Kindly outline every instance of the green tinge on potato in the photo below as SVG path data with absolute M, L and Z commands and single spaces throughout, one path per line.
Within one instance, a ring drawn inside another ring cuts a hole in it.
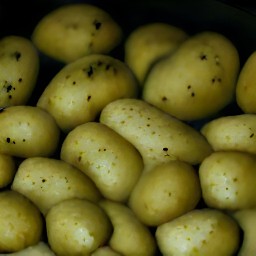
M 16 172 L 16 163 L 14 157 L 10 156 L 11 155 L 1 154 L 0 152 L 0 189 L 3 188 L 7 187 L 8 185 L 12 183 L 14 177 Z
M 35 27 L 32 36 L 32 41 L 40 51 L 52 58 L 65 63 L 68 63 L 90 54 L 99 53 L 107 54 L 119 44 L 123 36 L 122 30 L 118 23 L 113 19 L 109 13 L 94 5 L 83 3 L 76 3 L 62 6 L 54 10 L 43 17 L 42 18 Z
M 35 47 L 32 42 L 28 39 L 24 37 L 20 36 L 8 36 L 1 38 L 0 43 L 0 107 L 3 107 L 26 104 L 31 96 L 34 89 L 36 85 L 39 69 L 39 56 L 37 51 Z

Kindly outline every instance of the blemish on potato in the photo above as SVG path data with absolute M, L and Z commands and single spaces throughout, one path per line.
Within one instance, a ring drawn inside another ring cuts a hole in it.
M 167 97 L 165 96 L 163 96 L 162 99 L 162 101 L 167 101 Z
M 24 80 L 21 78 L 19 78 L 18 81 L 20 83 Z
M 215 63 L 217 66 L 220 65 L 220 60 L 218 55 L 216 55 L 215 58 Z
M 102 24 L 102 23 L 96 20 L 94 20 L 93 25 L 94 25 L 96 30 L 99 30 Z
M 5 108 L 4 107 L 0 107 L 0 113 L 4 112 Z
M 7 144 L 8 143 L 12 142 L 11 141 L 11 140 L 8 136 L 6 139 Z
M 254 133 L 253 133 L 248 137 L 252 138 L 254 135 Z
M 11 55 L 15 57 L 16 61 L 19 61 L 21 57 L 21 53 L 17 51 L 16 51 Z
M 89 102 L 90 101 L 92 96 L 90 95 L 87 96 L 87 101 Z
M 207 60 L 207 55 L 203 53 L 200 54 L 200 59 L 203 60 Z

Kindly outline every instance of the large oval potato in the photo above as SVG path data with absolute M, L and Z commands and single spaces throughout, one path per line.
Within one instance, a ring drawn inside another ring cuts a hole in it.
M 221 34 L 210 31 L 203 31 L 185 40 L 173 54 L 154 65 L 147 78 L 144 85 L 142 98 L 148 102 L 168 113 L 182 120 L 196 120 L 206 118 L 220 111 L 234 99 L 237 78 L 240 64 L 238 51 L 230 40 Z
M 3 37 L 0 41 L 0 107 L 12 106 L 17 105 L 22 105 L 27 103 L 33 91 L 36 84 L 37 79 L 39 70 L 39 56 L 37 51 L 33 43 L 28 39 L 24 37 L 20 36 L 15 36 L 14 35 Z
M 108 53 L 118 45 L 122 38 L 122 30 L 118 23 L 113 19 L 109 13 L 95 5 L 83 3 L 75 3 L 67 5 L 61 6 L 44 16 L 37 24 L 32 34 L 32 40 L 39 50 L 45 54 L 55 59 L 66 63 L 71 62 L 86 55 L 97 53 L 101 53 L 105 54 Z
M 0 189 L 3 188 L 4 188 L 12 182 L 16 172 L 16 163 L 14 157 L 10 156 L 11 155 L 1 154 L 0 152 Z
M 39 98 L 37 105 L 50 113 L 56 120 L 60 128 L 65 132 L 69 131 L 76 127 L 76 126 L 89 121 L 94 121 L 104 106 L 108 103 L 119 98 L 132 98 L 137 96 L 138 92 L 138 87 L 137 82 L 133 74 L 126 64 L 119 60 L 110 56 L 105 55 L 93 54 L 82 58 L 65 66 L 55 75 Z
M 32 157 L 24 160 L 19 166 L 11 186 L 12 190 L 19 192 L 28 198 L 38 207 L 41 212 L 45 215 L 50 208 L 57 203 L 70 198 L 84 198 L 91 201 L 96 202 L 101 199 L 101 194 L 91 179 L 73 166 L 61 160 L 43 157 Z
M 71 164 L 81 170 L 92 179 L 104 197 L 116 201 L 126 201 L 139 178 L 143 169 L 143 161 L 141 156 L 134 146 L 127 141 L 117 133 L 103 124 L 96 122 L 88 122 L 73 129 L 66 137 L 63 142 L 60 155 L 61 159 Z
M 1 129 L 0 136 L 0 153 L 24 158 L 36 156 L 49 156 L 54 154 L 58 146 L 59 141 L 60 137 L 60 130 L 55 121 L 53 117 L 48 113 L 40 108 L 35 106 L 30 106 L 20 105 L 18 106 L 11 106 L 0 110 L 0 125 Z
M 213 151 L 211 147 L 202 134 L 192 127 L 185 123 L 167 114 L 155 107 L 140 99 L 119 99 L 108 104 L 102 111 L 100 117 L 100 122 L 110 127 L 133 144 L 141 154 L 144 160 L 145 170 L 162 163 L 172 160 L 181 160 L 193 164 L 198 164 Z

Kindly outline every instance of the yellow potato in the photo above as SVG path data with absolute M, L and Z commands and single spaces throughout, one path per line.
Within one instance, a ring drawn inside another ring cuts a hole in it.
M 157 243 L 163 256 L 171 255 L 180 256 L 221 256 L 236 255 L 240 240 L 239 227 L 237 223 L 228 215 L 220 211 L 206 208 L 207 209 L 197 209 L 187 213 L 169 222 L 163 224 L 157 227 L 156 234 Z
M 13 180 L 14 176 L 16 172 L 16 165 L 15 160 L 12 156 L 3 154 L 0 153 L 0 188 L 3 188 L 10 184 Z
M 1 129 L 0 138 L 0 153 L 24 158 L 36 156 L 50 156 L 54 154 L 57 149 L 59 141 L 60 135 L 60 130 L 56 123 L 54 119 L 50 114 L 38 107 L 32 106 L 18 105 L 20 106 L 11 106 L 0 110 L 0 125 Z
M 92 256 L 122 256 L 121 254 L 113 250 L 111 247 L 107 246 L 103 246 L 99 248 L 94 251 L 91 255 Z
M 256 178 L 256 156 L 245 152 L 225 151 L 219 151 L 211 154 L 211 155 L 204 159 L 199 168 L 199 175 L 201 186 L 203 199 L 208 206 L 216 209 L 233 210 L 239 210 L 254 207 L 256 207 L 256 188 L 255 184 Z
M 91 178 L 105 198 L 117 201 L 126 201 L 139 178 L 143 169 L 143 164 L 142 157 L 132 144 L 131 144 L 113 130 L 103 124 L 95 122 L 89 122 L 73 129 L 66 137 L 62 145 L 60 155 L 61 159 L 71 164 L 79 169 Z
M 39 211 L 34 204 L 33 204 L 25 197 L 17 192 L 9 190 L 4 191 L 0 192 L 0 244 L 0 252 L 16 252 L 36 244 L 40 241 L 42 235 L 43 227 L 43 221 Z
M 136 79 L 129 68 L 121 61 L 110 56 L 105 55 L 93 54 L 82 58 L 63 67 L 53 78 L 43 92 L 38 100 L 37 105 L 50 113 L 55 119 L 61 129 L 65 132 L 67 132 L 79 125 L 89 121 L 94 121 L 98 116 L 103 107 L 108 103 L 119 98 L 132 98 L 137 96 L 138 92 L 138 87 Z
M 148 226 L 157 226 L 173 219 L 195 208 L 201 197 L 201 189 L 198 176 L 194 168 L 188 164 L 177 160 L 178 161 L 171 161 L 167 163 L 161 164 L 152 169 L 148 172 L 145 171 L 137 183 L 130 196 L 128 204 L 140 220 L 143 223 Z
M 242 151 L 256 154 L 256 114 L 237 114 L 239 115 L 227 116 L 223 116 L 212 120 L 205 124 L 201 129 L 202 134 L 204 135 L 215 151 L 225 150 L 229 150 Z
M 12 190 L 19 192 L 28 198 L 38 207 L 41 212 L 45 215 L 52 206 L 66 199 L 75 198 L 87 199 L 91 201 L 96 202 L 101 199 L 101 194 L 92 181 L 82 172 L 64 161 L 43 157 L 32 157 L 24 160 L 19 166 L 11 186 Z
M 141 223 L 136 216 L 133 211 L 124 204 L 119 203 L 108 200 L 104 200 L 100 202 L 100 206 L 104 209 L 106 213 L 109 217 L 113 226 L 113 232 L 111 238 L 110 236 L 109 244 L 114 250 L 118 252 L 122 255 L 131 256 L 137 256 L 144 255 L 151 256 L 155 255 L 156 251 L 156 242 L 148 227 Z
M 210 31 L 203 31 L 185 40 L 175 52 L 168 57 L 158 62 L 151 70 L 145 82 L 143 89 L 142 98 L 148 102 L 168 113 L 182 120 L 196 120 L 206 118 L 220 111 L 234 99 L 236 83 L 240 64 L 238 51 L 230 40 L 221 34 Z
M 35 27 L 32 36 L 32 40 L 39 50 L 52 58 L 65 63 L 71 62 L 86 55 L 97 53 L 108 53 L 116 47 L 120 42 L 122 38 L 122 30 L 118 23 L 113 19 L 109 13 L 94 5 L 83 3 L 73 3 L 75 4 L 64 5 L 54 10 L 43 17 L 42 18 Z
M 145 166 L 145 171 L 161 163 L 169 162 L 171 160 L 181 160 L 193 164 L 198 164 L 207 156 L 212 152 L 212 148 L 203 136 L 198 131 L 187 124 L 167 114 L 153 106 L 139 99 L 119 99 L 108 104 L 102 111 L 100 117 L 100 122 L 110 127 L 133 144 L 141 154 L 143 158 Z
M 134 29 L 126 39 L 125 44 L 125 61 L 128 65 L 133 71 L 139 81 L 141 86 L 143 86 L 144 80 L 153 64 L 161 58 L 168 54 L 173 53 L 182 42 L 188 37 L 187 33 L 180 28 L 167 23 L 159 22 L 153 22 L 144 24 Z
M 0 41 L 0 107 L 12 106 L 17 105 L 22 105 L 27 103 L 33 91 L 36 84 L 37 79 L 39 70 L 39 56 L 35 47 L 32 42 L 28 39 L 24 37 L 20 36 L 5 36 Z

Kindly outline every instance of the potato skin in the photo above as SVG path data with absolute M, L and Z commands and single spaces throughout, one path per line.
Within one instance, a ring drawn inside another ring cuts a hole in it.
M 16 163 L 14 157 L 13 157 L 9 155 L 1 154 L 0 152 L 0 189 L 3 188 L 4 188 L 12 182 L 16 172 Z
M 50 156 L 54 154 L 57 148 L 59 142 L 60 134 L 60 130 L 56 123 L 54 119 L 50 114 L 38 107 L 32 106 L 25 106 L 22 105 L 18 106 L 11 106 L 1 110 L 0 115 L 0 125 L 1 129 L 0 138 L 0 153 L 7 154 L 18 157 L 25 158 L 36 156 Z

